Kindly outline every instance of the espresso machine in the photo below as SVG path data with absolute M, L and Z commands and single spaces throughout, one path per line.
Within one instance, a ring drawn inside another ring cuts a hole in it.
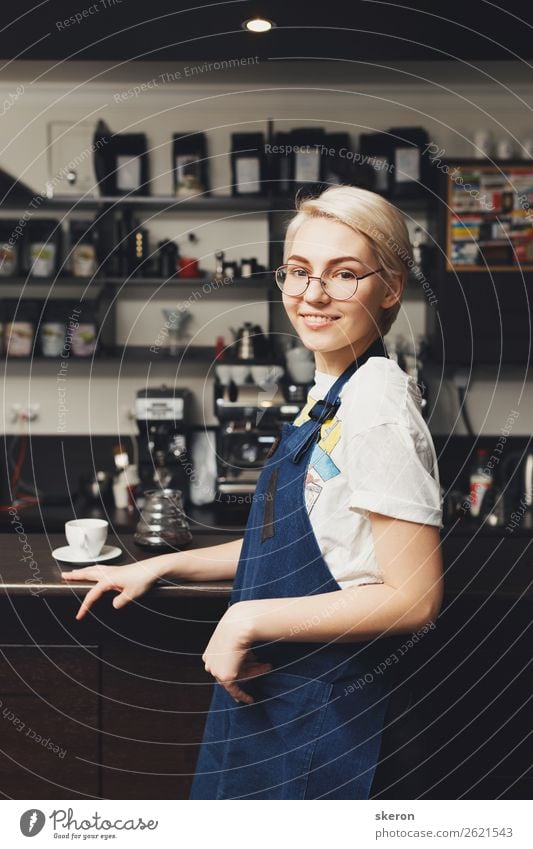
M 277 365 L 264 364 L 247 366 L 241 363 L 232 364 L 216 364 L 215 369 L 214 399 L 216 415 L 220 423 L 217 451 L 217 501 L 228 504 L 250 504 L 261 469 L 284 421 L 292 421 L 302 405 L 287 400 L 283 379 L 284 369 Z
M 190 437 L 190 412 L 192 396 L 189 390 L 163 386 L 145 388 L 137 392 L 135 404 L 135 413 L 138 429 L 138 471 L 140 483 L 140 494 L 153 489 L 164 489 L 181 490 L 185 501 L 188 499 L 191 468 L 189 445 Z

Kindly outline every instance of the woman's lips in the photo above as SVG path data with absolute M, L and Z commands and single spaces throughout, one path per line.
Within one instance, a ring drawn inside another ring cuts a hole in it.
M 299 314 L 300 319 L 304 322 L 305 326 L 315 330 L 330 327 L 340 316 L 331 316 L 320 314 Z

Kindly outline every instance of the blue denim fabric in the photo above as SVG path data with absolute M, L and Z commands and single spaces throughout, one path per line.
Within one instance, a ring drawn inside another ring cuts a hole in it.
M 383 722 L 393 682 L 398 678 L 398 666 L 387 667 L 387 674 L 374 674 L 375 667 L 400 644 L 397 638 L 382 638 L 373 641 L 346 643 L 279 642 L 252 646 L 257 657 L 273 664 L 273 671 L 242 684 L 255 698 L 253 705 L 237 704 L 218 683 L 210 706 L 190 799 L 368 799 L 379 753 Z M 332 615 L 343 602 L 340 588 L 324 560 L 312 528 L 305 503 L 304 487 L 309 461 L 323 422 L 338 404 L 339 393 L 346 380 L 371 356 L 388 356 L 379 339 L 335 381 L 323 402 L 311 411 L 316 416 L 298 427 L 284 423 L 278 447 L 262 469 L 247 525 L 230 603 L 261 598 L 286 598 L 325 593 L 323 616 Z

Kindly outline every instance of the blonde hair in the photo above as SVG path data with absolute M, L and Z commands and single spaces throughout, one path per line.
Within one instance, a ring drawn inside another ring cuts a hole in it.
M 386 281 L 395 275 L 400 275 L 402 280 L 402 289 L 397 302 L 390 307 L 382 310 L 378 325 L 381 335 L 385 336 L 389 331 L 399 312 L 401 305 L 401 298 L 409 270 L 413 264 L 413 253 L 408 230 L 402 212 L 380 195 L 367 190 L 347 185 L 341 185 L 328 188 L 316 197 L 296 198 L 296 215 L 291 219 L 285 235 L 284 258 L 290 255 L 291 247 L 300 226 L 308 219 L 322 217 L 338 221 L 346 225 L 367 239 L 383 269 L 381 276 Z

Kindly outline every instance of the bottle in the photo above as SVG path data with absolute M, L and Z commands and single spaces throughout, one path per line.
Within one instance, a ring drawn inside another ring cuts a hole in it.
M 491 487 L 493 483 L 493 476 L 491 471 L 487 466 L 487 450 L 482 448 L 477 448 L 475 457 L 472 463 L 470 475 L 470 516 L 476 518 L 480 517 L 482 501 L 486 493 Z
M 225 342 L 223 336 L 217 336 L 215 343 L 215 360 L 223 360 L 225 352 Z
M 123 469 L 114 479 L 112 488 L 115 506 L 118 509 L 128 509 L 130 498 L 128 484 L 128 479 L 125 471 Z
M 252 277 L 254 272 L 254 261 L 251 259 L 244 259 L 244 257 L 241 261 L 241 276 L 244 280 Z
M 501 526 L 505 524 L 504 498 L 501 488 L 493 484 L 486 492 L 483 498 L 480 510 L 480 519 L 486 524 L 490 526 Z

